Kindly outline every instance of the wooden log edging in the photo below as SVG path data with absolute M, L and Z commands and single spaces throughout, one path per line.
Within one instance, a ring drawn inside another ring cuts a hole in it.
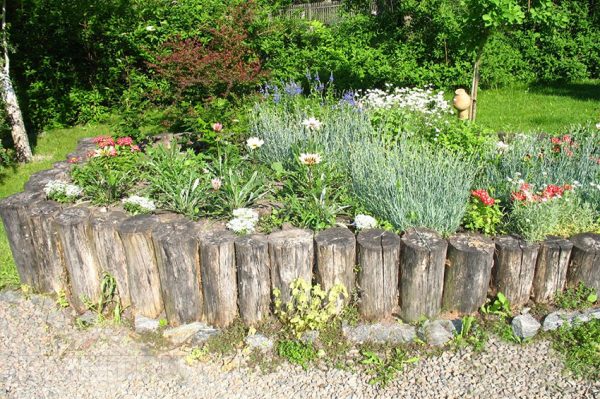
M 103 271 L 115 276 L 123 306 L 131 305 L 135 313 L 156 318 L 164 311 L 169 322 L 174 325 L 200 320 L 222 327 L 229 325 L 238 315 L 246 325 L 256 325 L 271 313 L 273 288 L 281 290 L 283 302 L 289 300 L 289 284 L 297 278 L 320 284 L 326 290 L 340 282 L 350 291 L 358 287 L 360 313 L 365 319 L 381 320 L 398 314 L 407 321 L 413 321 L 422 316 L 435 317 L 441 309 L 463 313 L 475 312 L 485 299 L 488 280 L 491 295 L 503 292 L 515 307 L 524 306 L 531 298 L 536 302 L 548 302 L 566 286 L 572 287 L 581 282 L 600 292 L 600 235 L 589 233 L 574 236 L 570 240 L 550 238 L 541 243 L 527 243 L 517 237 L 497 237 L 492 244 L 489 238 L 459 233 L 445 241 L 435 233 L 422 229 L 411 230 L 403 236 L 381 230 L 366 230 L 356 235 L 347 228 L 335 227 L 316 233 L 309 230 L 293 229 L 278 231 L 268 235 L 236 236 L 209 223 L 192 222 L 175 215 L 129 216 L 122 212 L 110 209 L 106 212 L 85 205 L 65 206 L 45 199 L 43 188 L 50 179 L 68 179 L 69 163 L 59 162 L 50 170 L 32 175 L 23 192 L 0 201 L 0 212 L 21 280 L 38 291 L 47 292 L 67 290 L 74 307 L 79 311 L 85 310 L 81 297 L 97 298 Z M 71 156 L 82 156 L 96 145 L 87 139 Z

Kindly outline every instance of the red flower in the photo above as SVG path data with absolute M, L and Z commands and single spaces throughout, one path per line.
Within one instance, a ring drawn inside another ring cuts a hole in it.
M 569 136 L 571 135 L 565 135 L 562 137 L 562 141 L 565 143 L 571 143 L 572 141 L 571 137 Z
M 520 187 L 518 188 L 522 191 L 529 191 L 531 189 L 531 185 L 528 183 L 522 183 Z
M 81 158 L 79 157 L 72 157 L 68 159 L 68 163 L 75 164 L 81 161 Z
M 130 137 L 123 137 L 117 139 L 116 144 L 120 146 L 129 146 L 133 144 L 133 139 Z
M 513 201 L 525 201 L 527 198 L 525 194 L 521 192 L 514 192 L 510 194 Z
M 480 200 L 484 205 L 489 206 L 493 206 L 495 203 L 495 199 L 490 196 L 488 192 L 484 189 L 477 189 L 479 190 L 474 190 L 471 192 L 472 196 Z
M 94 137 L 93 142 L 97 144 L 99 148 L 101 148 L 110 147 L 115 145 L 114 139 L 112 137 L 106 136 L 99 136 L 95 138 Z
M 561 144 L 561 139 L 557 137 L 553 137 L 552 139 L 551 137 L 551 143 L 554 144 Z

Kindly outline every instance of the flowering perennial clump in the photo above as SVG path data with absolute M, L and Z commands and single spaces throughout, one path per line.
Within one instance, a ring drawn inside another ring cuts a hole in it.
M 51 180 L 44 186 L 44 191 L 48 199 L 54 200 L 60 202 L 73 202 L 83 194 L 83 190 L 79 186 L 61 181 L 57 180 Z
M 523 183 L 519 186 L 519 190 L 511 193 L 511 200 L 526 203 L 546 202 L 549 200 L 561 198 L 565 192 L 573 190 L 574 186 L 569 184 L 566 184 L 561 186 L 550 184 L 541 190 L 537 192 L 534 191 L 533 185 L 527 183 Z
M 136 196 L 138 195 L 133 195 L 129 197 L 122 200 L 123 204 L 125 210 L 133 214 L 138 214 L 149 213 L 157 209 L 156 208 L 154 201 L 146 197 Z
M 471 192 L 472 196 L 478 199 L 486 206 L 493 206 L 496 202 L 494 198 L 491 197 L 487 191 L 488 190 L 482 189 L 477 189 L 479 190 L 474 190 Z
M 416 88 L 392 88 L 391 84 L 386 84 L 386 90 L 376 89 L 367 90 L 358 98 L 358 103 L 368 108 L 379 109 L 402 108 L 412 111 L 430 115 L 441 115 L 453 113 L 449 102 L 444 99 L 444 92 L 442 91 L 435 93 L 430 86 L 424 89 Z
M 120 151 L 127 149 L 131 152 L 140 152 L 140 147 L 134 143 L 132 137 L 123 137 L 119 138 L 115 141 L 111 136 L 98 136 L 93 139 L 93 142 L 97 144 L 98 148 L 87 153 L 88 158 L 105 157 L 115 157 L 119 155 Z
M 259 216 L 257 212 L 251 209 L 247 208 L 238 208 L 233 211 L 234 218 L 230 220 L 227 224 L 227 228 L 231 230 L 237 234 L 246 234 L 254 232 L 256 224 L 259 220 Z
M 378 224 L 376 219 L 371 216 L 362 214 L 359 214 L 355 216 L 354 224 L 355 226 L 358 230 L 376 228 Z

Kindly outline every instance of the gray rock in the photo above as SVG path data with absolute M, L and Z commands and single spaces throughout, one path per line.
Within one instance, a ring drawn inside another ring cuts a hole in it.
M 21 299 L 22 298 L 20 292 L 13 290 L 7 290 L 0 292 L 0 301 L 4 301 L 10 303 L 14 303 L 12 304 L 18 303 Z
M 220 330 L 206 324 L 203 324 L 203 327 L 196 332 L 189 340 L 191 344 L 196 345 L 200 345 L 204 343 L 209 339 L 214 336 L 219 334 Z
M 245 338 L 245 343 L 252 349 L 257 349 L 266 352 L 271 351 L 274 345 L 274 343 L 272 339 L 268 337 L 261 334 L 253 334 Z
M 373 343 L 384 343 L 399 344 L 413 341 L 416 336 L 416 331 L 415 327 L 410 325 L 397 323 L 389 324 L 375 323 L 377 324 L 360 324 L 354 327 L 344 324 L 342 328 L 344 336 L 351 342 L 356 343 L 372 342 Z
M 583 313 L 591 318 L 590 319 L 600 319 L 600 308 L 595 308 L 597 309 L 590 309 Z
M 522 339 L 526 339 L 535 336 L 541 327 L 541 325 L 534 317 L 529 314 L 521 315 L 515 317 L 512 322 L 512 329 L 514 334 L 518 337 Z
M 436 320 L 432 321 L 428 320 L 418 329 L 419 338 L 431 345 L 438 346 L 442 346 L 454 338 L 454 334 L 456 330 L 452 321 L 448 320 Z
M 98 319 L 97 314 L 89 310 L 80 316 L 76 318 L 86 326 L 90 326 L 96 323 Z
M 543 331 L 547 331 L 554 330 L 558 329 L 561 325 L 565 324 L 570 324 L 572 318 L 578 313 L 574 312 L 568 312 L 560 310 L 559 311 L 553 312 L 549 314 L 544 318 L 542 327 Z
M 159 319 L 152 319 L 144 316 L 136 315 L 134 322 L 135 330 L 137 333 L 152 332 L 156 332 L 159 328 Z
M 163 337 L 167 339 L 177 346 L 184 343 L 201 330 L 205 329 L 208 327 L 206 324 L 198 322 L 192 322 L 194 323 L 185 324 L 177 327 L 171 328 L 166 329 L 163 333 Z

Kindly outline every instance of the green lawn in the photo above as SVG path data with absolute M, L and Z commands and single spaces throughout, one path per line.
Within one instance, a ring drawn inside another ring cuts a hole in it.
M 562 132 L 568 125 L 591 122 L 595 124 L 600 122 L 600 80 L 577 83 L 537 87 L 507 88 L 491 90 L 481 90 L 478 97 L 478 103 L 477 122 L 496 131 L 522 132 L 531 131 L 543 131 L 551 133 Z
M 6 170 L 0 174 L 0 199 L 23 190 L 24 185 L 31 174 L 45 169 L 49 169 L 54 162 L 64 160 L 67 154 L 75 149 L 77 143 L 80 138 L 109 133 L 107 126 L 96 126 L 78 127 L 67 129 L 55 129 L 39 136 L 34 152 L 34 162 L 19 167 L 13 170 Z M 14 286 L 19 284 L 19 279 L 14 264 L 8 242 L 6 238 L 3 226 L 0 222 L 0 289 L 6 286 Z
M 497 131 L 512 131 L 516 132 L 535 131 L 560 132 L 573 123 L 600 123 L 600 80 L 579 83 L 556 86 L 549 86 L 495 89 L 496 90 L 481 90 L 479 95 L 478 122 Z M 52 130 L 38 137 L 38 141 L 34 150 L 35 156 L 34 162 L 0 174 L 0 198 L 19 192 L 32 173 L 49 168 L 53 163 L 64 159 L 67 153 L 71 152 L 80 138 L 106 134 L 110 131 L 105 125 Z M 0 223 L 0 287 L 18 284 L 18 278 L 2 225 Z

